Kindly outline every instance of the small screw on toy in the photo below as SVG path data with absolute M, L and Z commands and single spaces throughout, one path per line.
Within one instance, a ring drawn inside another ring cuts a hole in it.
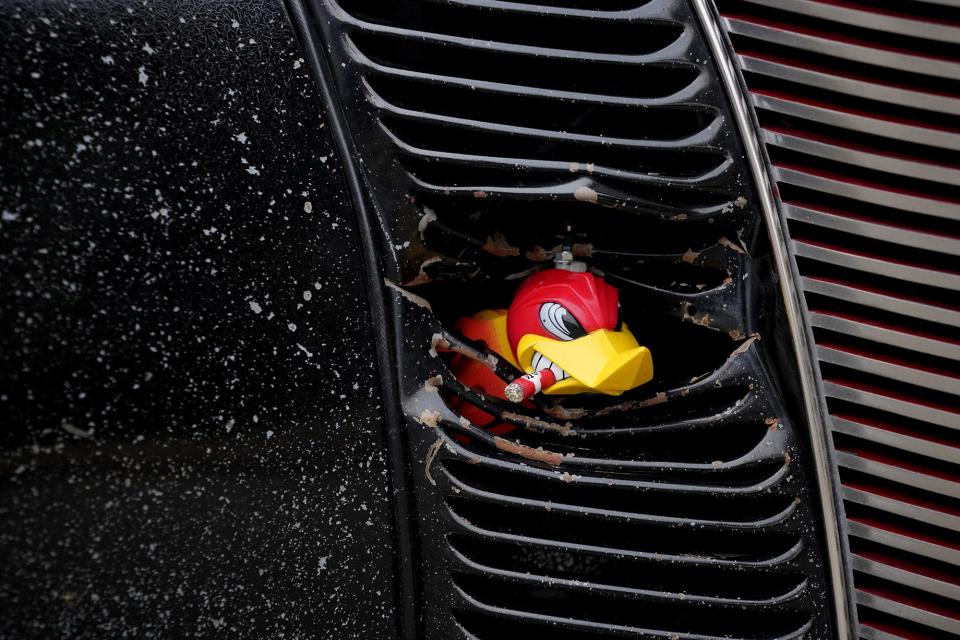
M 536 372 L 527 374 L 517 378 L 505 387 L 504 394 L 507 399 L 514 403 L 521 403 L 553 385 L 557 381 L 556 376 L 551 369 L 547 368 Z

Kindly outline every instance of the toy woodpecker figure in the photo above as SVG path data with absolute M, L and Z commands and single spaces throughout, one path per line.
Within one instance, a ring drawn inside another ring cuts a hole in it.
M 648 349 L 640 345 L 621 319 L 618 290 L 599 277 L 586 271 L 586 264 L 573 260 L 573 254 L 566 247 L 558 255 L 553 268 L 532 274 L 520 285 L 508 310 L 486 310 L 459 321 L 457 328 L 465 337 L 481 342 L 527 374 L 512 381 L 504 381 L 482 363 L 462 355 L 453 356 L 451 366 L 458 379 L 482 393 L 520 403 L 539 393 L 565 395 L 592 392 L 615 396 L 648 382 L 653 376 L 652 358 Z M 465 403 L 456 408 L 468 419 L 480 426 L 490 426 L 494 417 Z M 511 429 L 508 425 L 497 425 L 492 431 Z

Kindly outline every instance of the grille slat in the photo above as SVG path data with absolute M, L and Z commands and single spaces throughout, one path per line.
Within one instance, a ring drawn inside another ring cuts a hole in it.
M 845 180 L 842 176 L 820 172 L 811 168 L 800 168 L 785 166 L 776 166 L 776 178 L 781 182 L 862 202 L 903 209 L 907 211 L 935 216 L 953 220 L 960 220 L 960 203 L 927 197 L 916 193 L 909 193 L 888 188 L 881 184 L 859 180 Z
M 908 395 L 875 387 L 869 387 L 848 381 L 833 381 L 828 378 L 823 381 L 826 396 L 899 415 L 953 429 L 960 429 L 960 413 L 945 407 L 925 403 Z
M 840 281 L 831 281 L 826 279 L 801 276 L 801 283 L 805 291 L 875 308 L 887 310 L 907 316 L 913 316 L 931 322 L 954 326 L 960 325 L 960 311 L 950 307 L 932 304 L 891 294 L 885 291 Z
M 839 247 L 831 247 L 797 240 L 793 242 L 794 252 L 796 256 L 840 266 L 856 270 L 922 284 L 954 290 L 960 290 L 960 275 L 920 267 L 882 259 L 878 257 L 856 253 L 852 250 Z
M 898 465 L 881 462 L 874 458 L 866 457 L 847 452 L 841 449 L 837 453 L 837 461 L 840 466 L 924 490 L 960 499 L 960 483 L 954 480 L 945 479 L 927 474 L 917 470 L 904 468 Z
M 827 32 L 807 31 L 800 29 L 792 29 L 783 23 L 769 22 L 761 18 L 742 19 L 738 14 L 725 19 L 727 30 L 731 33 L 792 48 L 835 57 L 846 60 L 932 76 L 953 79 L 960 76 L 960 63 L 924 56 L 914 55 L 851 40 L 847 41 Z
M 763 131 L 763 140 L 768 144 L 805 154 L 818 156 L 839 162 L 860 166 L 873 170 L 907 175 L 922 174 L 929 179 L 947 184 L 960 185 L 960 169 L 907 159 L 902 156 L 887 155 L 844 145 L 837 141 L 826 141 L 811 136 L 797 135 L 792 130 L 769 127 Z
M 960 547 L 951 547 L 939 544 L 929 539 L 921 539 L 906 534 L 907 530 L 875 526 L 853 518 L 848 523 L 851 535 L 865 540 L 879 543 L 887 547 L 951 564 L 960 567 Z
M 802 206 L 797 204 L 783 203 L 783 212 L 788 219 L 824 227 L 845 233 L 910 247 L 953 255 L 960 255 L 960 239 L 929 233 L 919 232 L 903 226 L 895 226 L 870 222 L 868 218 L 837 210 L 827 211 L 809 206 Z
M 817 123 L 822 123 L 853 131 L 947 149 L 960 150 L 960 134 L 924 126 L 922 122 L 904 118 L 898 119 L 881 117 L 882 111 L 871 113 L 842 108 L 841 106 L 788 94 L 778 94 L 755 92 L 752 97 L 755 107 L 793 116 Z
M 759 75 L 859 98 L 864 98 L 892 105 L 902 105 L 918 109 L 926 109 L 948 114 L 960 115 L 960 100 L 952 96 L 915 90 L 902 86 L 884 83 L 881 79 L 875 79 L 868 76 L 857 76 L 845 75 L 834 70 L 775 55 L 766 55 L 755 52 L 744 52 L 740 57 L 741 66 L 743 70 Z
M 817 350 L 818 356 L 821 362 L 835 364 L 846 368 L 900 381 L 913 385 L 960 395 L 960 380 L 955 376 L 937 373 L 868 354 L 852 352 L 821 340 Z
M 947 598 L 960 599 L 960 587 L 954 580 L 931 578 L 924 567 L 906 567 L 895 558 L 884 561 L 861 555 L 853 554 L 853 569 L 880 578 L 904 584 L 912 588 L 924 591 Z
M 935 337 L 930 337 L 898 329 L 894 326 L 885 325 L 857 316 L 843 316 L 827 312 L 811 311 L 809 315 L 811 326 L 818 328 L 912 351 L 954 360 L 960 360 L 960 344 L 955 343 Z
M 822 19 L 843 25 L 854 24 L 862 28 L 951 43 L 960 40 L 960 28 L 931 20 L 914 19 L 908 14 L 885 13 L 874 8 L 852 4 L 846 6 L 829 2 L 802 0 L 745 0 L 764 6 Z
M 861 590 L 857 592 L 857 599 L 858 603 L 870 608 L 916 623 L 939 630 L 956 634 L 960 633 L 960 622 L 957 618 L 945 615 L 939 611 L 934 611 L 918 606 Z M 893 634 L 893 637 L 905 637 Z
M 884 489 L 863 485 L 844 486 L 843 493 L 849 501 L 906 518 L 956 531 L 960 529 L 960 516 L 941 511 L 934 505 L 920 504 L 899 493 L 894 498 L 883 494 Z
M 960 357 L 960 298 L 960 273 L 956 259 L 960 252 L 960 201 L 955 188 L 960 182 L 960 28 L 956 12 L 919 2 L 884 2 L 876 6 L 852 0 L 715 0 L 747 85 L 768 156 L 806 302 L 827 403 L 847 522 L 861 637 L 878 640 L 938 638 L 960 633 L 960 589 L 954 577 L 960 558 L 960 384 L 956 364 Z
M 947 462 L 952 462 L 956 460 L 956 454 L 955 447 L 949 442 L 938 442 L 929 438 L 918 437 L 905 434 L 894 430 L 889 425 L 879 426 L 864 423 L 862 418 L 858 420 L 839 416 L 844 414 L 835 414 L 832 421 L 834 430 L 838 432 L 854 436 L 860 439 L 885 445 L 908 452 Z

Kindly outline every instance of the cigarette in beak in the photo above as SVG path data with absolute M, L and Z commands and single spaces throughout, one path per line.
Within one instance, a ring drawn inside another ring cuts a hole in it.
M 557 382 L 554 372 L 550 368 L 546 368 L 534 373 L 530 373 L 515 379 L 505 387 L 504 394 L 507 399 L 514 403 L 520 403 L 532 397 L 541 391 L 550 387 Z

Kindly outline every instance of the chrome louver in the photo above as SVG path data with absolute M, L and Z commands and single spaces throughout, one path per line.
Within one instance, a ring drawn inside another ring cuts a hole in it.
M 957 363 L 960 358 L 960 133 L 960 4 L 947 0 L 856 3 L 827 0 L 716 1 L 716 5 L 745 80 L 770 165 L 782 215 L 786 219 L 821 374 L 844 503 L 861 637 L 871 639 L 953 637 L 960 634 L 960 383 Z

